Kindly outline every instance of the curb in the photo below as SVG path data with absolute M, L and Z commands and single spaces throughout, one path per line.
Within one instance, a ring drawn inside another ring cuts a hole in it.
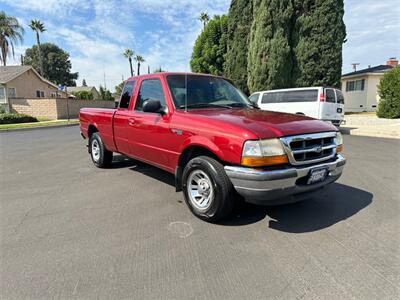
M 79 124 L 80 123 L 75 123 L 73 124 L 63 124 L 48 126 L 41 126 L 25 128 L 16 128 L 4 129 L 0 129 L 0 133 L 4 132 L 21 131 L 28 131 L 42 129 L 49 129 L 56 128 L 67 127 L 78 126 Z
M 371 131 L 365 131 L 355 128 L 344 128 L 340 127 L 339 129 L 341 133 L 345 135 L 356 136 L 372 137 L 379 138 L 398 139 L 400 139 L 400 135 L 392 134 L 388 134 L 387 132 Z

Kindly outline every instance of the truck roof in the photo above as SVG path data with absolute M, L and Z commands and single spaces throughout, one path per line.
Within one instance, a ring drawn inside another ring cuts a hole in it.
M 134 80 L 152 78 L 158 78 L 162 76 L 164 77 L 170 75 L 190 75 L 205 76 L 209 76 L 222 78 L 226 79 L 222 76 L 215 75 L 202 73 L 184 72 L 158 72 L 160 73 L 145 74 L 131 77 L 126 80 Z

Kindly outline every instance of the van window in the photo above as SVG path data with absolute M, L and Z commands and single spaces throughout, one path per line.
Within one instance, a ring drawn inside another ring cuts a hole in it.
M 135 81 L 127 81 L 123 89 L 119 106 L 119 108 L 128 108 L 129 106 L 133 90 L 135 85 Z
M 343 94 L 340 90 L 336 90 L 337 98 L 337 103 L 342 104 L 344 104 L 344 98 Z
M 318 99 L 318 90 L 316 89 L 314 90 L 302 90 L 294 91 L 276 92 L 272 92 L 264 93 L 263 97 L 262 98 L 262 103 L 279 103 L 302 102 L 316 102 Z
M 326 98 L 326 102 L 331 103 L 335 103 L 335 94 L 333 89 L 325 89 Z
M 135 110 L 140 111 L 142 111 L 142 107 L 144 102 L 147 100 L 158 100 L 160 101 L 162 106 L 166 105 L 165 99 L 161 83 L 159 79 L 149 79 L 143 81 L 140 88 L 139 94 L 137 98 L 135 106 Z
M 260 93 L 256 93 L 252 95 L 249 97 L 249 100 L 253 103 L 257 104 Z

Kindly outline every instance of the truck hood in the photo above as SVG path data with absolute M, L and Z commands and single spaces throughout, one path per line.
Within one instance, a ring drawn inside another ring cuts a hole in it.
M 201 116 L 210 121 L 219 122 L 226 122 L 234 126 L 240 127 L 250 131 L 262 139 L 310 133 L 314 133 L 330 131 L 337 131 L 336 127 L 329 123 L 301 115 L 292 114 L 254 109 L 204 109 L 200 110 L 191 110 L 190 114 Z

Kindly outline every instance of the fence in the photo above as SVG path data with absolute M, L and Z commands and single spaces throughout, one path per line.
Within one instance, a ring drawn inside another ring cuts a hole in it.
M 27 114 L 36 117 L 45 117 L 51 119 L 65 119 L 69 117 L 72 118 L 77 118 L 79 115 L 79 110 L 84 107 L 103 108 L 114 108 L 114 101 L 86 100 L 82 100 L 59 98 L 39 98 L 28 99 L 17 98 L 13 99 L 9 99 L 12 112 Z

